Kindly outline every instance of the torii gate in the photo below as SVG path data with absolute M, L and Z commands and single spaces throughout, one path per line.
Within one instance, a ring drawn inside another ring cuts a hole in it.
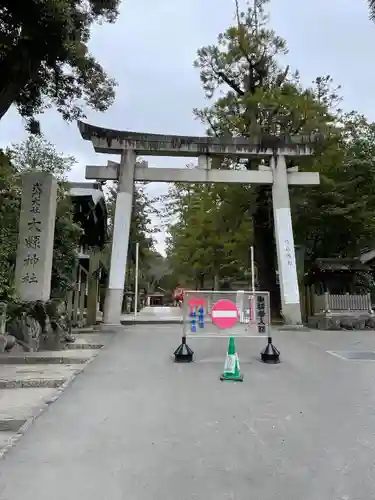
M 273 209 L 281 296 L 282 311 L 286 325 L 302 325 L 300 302 L 288 185 L 316 185 L 320 184 L 319 173 L 313 172 L 299 172 L 297 167 L 286 169 L 286 158 L 312 155 L 315 144 L 314 138 L 298 136 L 286 138 L 271 136 L 251 139 L 244 137 L 222 138 L 167 135 L 129 132 L 98 127 L 79 121 L 78 126 L 83 139 L 91 141 L 96 152 L 121 155 L 120 164 L 109 161 L 107 166 L 86 166 L 86 179 L 101 180 L 119 180 L 119 188 L 116 205 L 109 280 L 104 313 L 104 323 L 108 325 L 120 325 L 133 198 L 134 181 L 210 183 L 272 184 Z M 198 166 L 192 169 L 180 168 L 148 168 L 148 162 L 136 162 L 136 155 L 198 157 Z M 269 158 L 269 166 L 259 165 L 258 170 L 222 170 L 214 167 L 227 157 L 238 158 Z

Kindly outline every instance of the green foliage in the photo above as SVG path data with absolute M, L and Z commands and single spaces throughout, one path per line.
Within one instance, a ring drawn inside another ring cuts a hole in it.
M 34 170 L 40 170 L 51 173 L 60 181 L 67 181 L 67 174 L 76 162 L 75 158 L 71 156 L 66 156 L 61 153 L 57 153 L 54 145 L 47 141 L 42 136 L 30 136 L 20 144 L 14 145 L 7 151 L 18 172 L 23 173 Z
M 152 200 L 150 200 L 146 193 L 142 184 L 138 183 L 135 187 L 134 193 L 133 208 L 130 230 L 130 250 L 129 254 L 133 261 L 135 257 L 135 243 L 138 242 L 140 249 L 140 258 L 144 258 L 147 254 L 147 250 L 150 250 L 153 246 L 154 241 L 153 240 L 152 234 L 156 229 L 151 229 L 151 217 L 155 212 Z
M 36 170 L 47 171 L 53 174 L 59 179 L 57 211 L 55 226 L 55 233 L 51 288 L 53 296 L 62 296 L 72 286 L 74 278 L 73 273 L 77 257 L 76 250 L 82 230 L 73 221 L 72 205 L 66 188 L 65 179 L 66 174 L 74 163 L 74 159 L 69 156 L 65 157 L 57 152 L 52 144 L 39 137 L 31 136 L 24 142 L 13 146 L 6 154 L 1 156 L 0 175 L 1 192 L 0 197 L 0 264 L 0 298 L 9 298 L 14 292 L 14 272 L 18 239 L 18 227 L 21 197 L 21 175 L 29 171 Z
M 66 292 L 71 289 L 75 282 L 75 269 L 78 261 L 77 250 L 82 230 L 73 220 L 73 207 L 71 200 L 67 191 L 62 183 L 59 188 L 56 215 L 54 244 L 53 261 L 51 283 L 51 291 L 52 297 L 65 297 Z
M 12 104 L 15 104 L 21 116 L 28 120 L 29 130 L 38 133 L 38 124 L 33 117 L 53 105 L 61 114 L 64 120 L 73 120 L 84 117 L 83 107 L 84 103 L 98 111 L 104 111 L 113 103 L 115 82 L 109 77 L 88 50 L 91 25 L 96 22 L 114 22 L 117 16 L 120 0 L 51 0 L 23 2 L 8 0 L 2 2 L 0 13 L 0 23 L 2 33 L 0 47 L 0 120 Z
M 0 299 L 3 300 L 12 295 L 13 291 L 14 281 L 15 252 L 17 247 L 18 239 L 18 217 L 20 209 L 20 191 L 15 170 L 11 163 L 8 155 L 0 151 Z
M 375 244 L 375 124 L 367 122 L 364 117 L 355 113 L 351 113 L 341 118 L 340 140 L 336 147 L 327 148 L 324 153 L 315 157 L 315 168 L 321 170 L 321 184 L 317 188 L 293 189 L 291 195 L 294 220 L 293 220 L 297 243 L 302 243 L 306 248 L 307 258 L 311 261 L 319 257 L 357 257 L 363 248 Z
M 139 288 L 144 288 L 149 292 L 158 291 L 157 288 L 159 287 L 168 292 L 171 290 L 170 277 L 170 270 L 168 260 L 151 247 L 145 253 L 144 259 L 140 260 L 140 275 Z
M 249 207 L 249 195 L 248 188 L 236 185 L 236 190 L 229 186 L 209 185 L 190 185 L 176 184 L 169 191 L 166 209 L 172 222 L 169 227 L 168 258 L 178 282 L 188 282 L 203 288 L 208 281 L 218 286 L 219 280 L 228 276 L 241 275 L 250 268 L 249 253 L 249 243 L 252 231 L 251 215 L 248 211 Z M 233 211 L 233 205 L 242 207 L 238 211 Z

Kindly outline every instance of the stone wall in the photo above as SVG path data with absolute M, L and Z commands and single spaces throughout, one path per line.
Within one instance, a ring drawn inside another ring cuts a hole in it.
M 326 313 L 321 313 L 308 317 L 308 327 L 321 330 L 354 330 L 375 329 L 375 315 L 365 311 L 352 312 L 342 311 L 344 312 Z

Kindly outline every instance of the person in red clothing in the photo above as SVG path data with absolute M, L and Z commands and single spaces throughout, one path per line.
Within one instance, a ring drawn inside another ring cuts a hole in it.
M 175 289 L 173 297 L 175 305 L 181 307 L 184 297 L 184 289 L 179 286 Z

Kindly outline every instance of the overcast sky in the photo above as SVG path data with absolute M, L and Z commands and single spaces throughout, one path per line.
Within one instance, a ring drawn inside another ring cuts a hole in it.
M 88 112 L 88 121 L 94 124 L 119 129 L 169 134 L 202 134 L 205 130 L 193 118 L 191 109 L 204 105 L 204 97 L 200 86 L 199 75 L 192 65 L 198 47 L 216 42 L 216 35 L 233 22 L 234 0 L 123 0 L 120 18 L 116 24 L 93 27 L 91 50 L 105 68 L 119 83 L 116 102 L 110 110 L 103 114 Z M 288 62 L 293 69 L 299 69 L 304 83 L 309 84 L 316 76 L 329 73 L 337 83 L 342 85 L 343 107 L 348 110 L 356 109 L 375 121 L 375 68 L 374 64 L 375 26 L 368 19 L 366 0 L 318 0 L 311 2 L 296 0 L 272 0 L 270 8 L 272 25 L 280 35 L 288 41 L 289 49 Z M 74 181 L 84 181 L 85 164 L 105 164 L 109 157 L 94 153 L 90 143 L 82 140 L 75 124 L 65 124 L 58 114 L 51 110 L 42 117 L 42 127 L 47 139 L 55 144 L 59 151 L 76 156 L 77 163 L 69 178 Z M 26 139 L 22 122 L 13 109 L 0 121 L 0 148 Z M 149 157 L 150 166 L 182 166 L 186 162 L 182 159 Z M 166 187 L 154 184 L 149 186 L 149 192 L 154 195 L 166 191 Z M 157 249 L 162 250 L 164 236 L 160 234 Z

